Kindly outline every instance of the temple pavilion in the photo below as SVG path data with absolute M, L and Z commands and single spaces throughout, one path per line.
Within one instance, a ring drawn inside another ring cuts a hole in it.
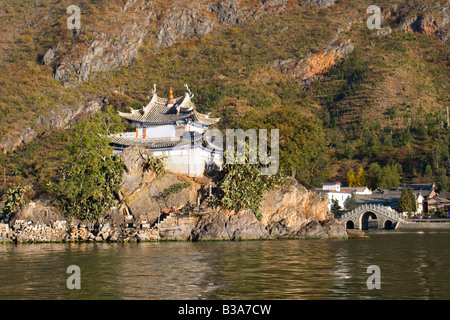
M 156 91 L 156 85 L 154 85 L 149 104 L 138 110 L 131 109 L 130 113 L 119 112 L 120 116 L 136 127 L 135 131 L 113 135 L 111 143 L 114 147 L 115 155 L 128 147 L 135 146 L 142 146 L 149 150 L 154 157 L 165 156 L 166 168 L 173 172 L 187 174 L 191 176 L 202 176 L 207 169 L 220 169 L 223 161 L 223 153 L 205 143 L 204 136 L 210 126 L 219 122 L 220 118 L 211 118 L 207 115 L 198 112 L 192 99 L 194 96 L 186 85 L 186 93 L 174 99 L 172 87 L 169 91 L 169 98 L 159 97 Z

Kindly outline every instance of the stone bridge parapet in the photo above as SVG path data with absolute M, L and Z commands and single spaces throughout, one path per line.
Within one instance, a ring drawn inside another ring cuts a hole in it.
M 355 229 L 364 230 L 368 229 L 372 227 L 380 229 L 397 229 L 399 224 L 403 219 L 397 212 L 390 207 L 373 204 L 366 204 L 368 205 L 363 205 L 351 211 L 344 214 L 340 217 L 338 219 L 341 223 L 345 225 L 347 229 Z

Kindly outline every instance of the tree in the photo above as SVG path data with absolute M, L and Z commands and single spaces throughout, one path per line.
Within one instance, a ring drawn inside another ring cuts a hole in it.
M 370 164 L 369 167 L 367 175 L 367 180 L 368 186 L 371 190 L 375 190 L 378 186 L 377 180 L 378 174 L 378 173 L 380 170 L 381 169 L 378 163 L 374 162 Z
M 424 176 L 427 181 L 432 181 L 433 177 L 433 171 L 430 164 L 427 164 L 427 165 L 425 169 Z
M 398 206 L 399 212 L 407 212 L 411 213 L 416 211 L 416 199 L 411 189 L 409 188 L 403 188 L 398 202 Z
M 249 164 L 249 148 L 247 143 L 245 153 L 246 160 L 244 164 L 237 163 L 237 156 L 232 164 L 225 164 L 223 170 L 225 177 L 220 186 L 220 193 L 218 201 L 224 208 L 238 212 L 243 209 L 250 209 L 260 221 L 262 217 L 260 211 L 260 206 L 265 191 L 279 184 L 283 181 L 283 176 L 279 173 L 272 175 L 261 175 L 259 164 Z
M 448 190 L 449 188 L 449 178 L 447 174 L 447 169 L 443 167 L 442 167 L 438 169 L 436 173 L 436 182 L 438 189 L 439 192 L 443 192 Z
M 349 187 L 355 187 L 357 183 L 357 181 L 355 173 L 353 169 L 351 168 L 347 173 L 347 183 Z
M 377 186 L 378 188 L 387 189 L 397 189 L 400 184 L 400 170 L 399 166 L 392 164 L 393 165 L 388 165 L 380 169 L 377 174 Z
M 69 160 L 60 170 L 60 176 L 47 184 L 47 191 L 55 197 L 55 201 L 66 218 L 86 219 L 91 220 L 99 218 L 114 204 L 124 169 L 123 163 L 113 153 L 113 149 L 109 144 L 110 140 L 106 135 L 115 131 L 121 131 L 120 118 L 113 113 L 113 109 L 109 107 L 92 118 L 85 120 L 75 127 L 72 138 L 67 145 L 67 151 L 69 155 Z
M 346 210 L 351 211 L 355 209 L 356 209 L 357 205 L 356 195 L 355 192 L 352 192 L 351 196 L 348 198 L 345 204 L 345 206 Z
M 442 139 L 437 139 L 434 143 L 432 151 L 432 160 L 433 166 L 436 170 L 447 163 L 448 163 L 449 152 L 448 143 Z
M 301 108 L 284 106 L 271 109 L 266 113 L 260 112 L 249 112 L 246 116 L 238 125 L 242 128 L 278 128 L 280 135 L 280 169 L 297 179 L 300 183 L 306 187 L 318 187 L 323 181 L 327 180 L 330 174 L 329 164 L 328 143 L 327 137 L 321 123 L 318 118 L 304 115 Z
M 361 166 L 356 177 L 356 186 L 362 187 L 367 185 L 366 173 L 362 167 Z
M 340 213 L 341 209 L 342 209 L 340 205 L 339 206 L 339 201 L 336 199 L 332 199 L 331 210 L 331 212 L 335 215 L 341 214 Z
M 284 114 L 285 120 L 279 119 L 286 122 L 289 127 L 283 126 L 280 130 L 280 154 L 281 166 L 286 169 L 290 169 L 291 173 L 294 173 L 296 179 L 302 184 L 307 187 L 314 187 L 318 186 L 328 177 L 329 171 L 328 167 L 329 159 L 327 145 L 326 136 L 321 123 L 315 118 L 311 119 L 298 114 L 294 115 L 288 112 Z M 299 117 L 294 122 L 294 117 Z

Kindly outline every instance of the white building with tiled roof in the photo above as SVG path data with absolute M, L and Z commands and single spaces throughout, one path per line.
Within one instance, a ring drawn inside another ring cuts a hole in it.
M 345 191 L 341 190 L 341 183 L 339 182 L 327 182 L 322 184 L 322 189 L 315 189 L 315 191 L 327 195 L 329 199 L 329 202 L 328 209 L 331 210 L 333 200 L 337 200 L 339 204 L 339 205 L 342 209 L 345 207 L 345 203 L 347 199 L 351 196 L 351 192 L 349 191 Z
M 155 84 L 149 104 L 138 110 L 133 110 L 129 113 L 118 112 L 120 116 L 136 127 L 135 132 L 120 133 L 112 136 L 111 143 L 114 147 L 115 153 L 119 153 L 124 149 L 131 146 L 141 146 L 150 150 L 155 157 L 162 156 L 166 157 L 166 168 L 173 172 L 187 174 L 191 176 L 202 176 L 207 168 L 221 168 L 223 163 L 223 155 L 221 149 L 216 146 L 212 149 L 211 144 L 205 143 L 204 136 L 210 126 L 219 122 L 220 118 L 211 118 L 207 115 L 198 112 L 192 99 L 193 95 L 186 84 L 187 93 L 174 99 L 171 87 L 168 99 L 157 96 Z
M 326 182 L 322 184 L 322 189 L 317 189 L 314 191 L 327 195 L 329 199 L 329 203 L 328 207 L 330 211 L 332 206 L 333 200 L 337 200 L 341 208 L 344 209 L 346 202 L 353 192 L 357 195 L 369 195 L 373 192 L 369 188 L 365 187 L 341 187 L 341 182 Z

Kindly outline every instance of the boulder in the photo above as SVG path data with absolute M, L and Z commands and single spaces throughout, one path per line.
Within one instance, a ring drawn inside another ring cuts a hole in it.
M 295 234 L 295 237 L 309 239 L 331 239 L 335 238 L 344 239 L 348 238 L 347 232 L 344 226 L 335 219 L 332 218 L 327 220 L 321 221 L 312 221 Z
M 59 213 L 57 209 L 53 206 L 51 197 L 45 193 L 35 200 L 27 204 L 15 213 L 12 217 L 10 221 L 10 225 L 13 226 L 16 220 L 20 220 L 29 221 L 35 224 L 39 222 L 47 225 L 51 225 L 57 221 L 66 221 L 66 219 Z
M 373 35 L 378 36 L 386 36 L 391 34 L 392 33 L 392 29 L 388 26 L 386 27 L 380 28 L 380 29 L 373 33 Z
M 128 211 L 133 217 L 135 221 L 146 221 L 151 225 L 157 221 L 161 209 L 180 208 L 189 204 L 194 205 L 197 200 L 197 195 L 201 185 L 193 180 L 186 176 L 169 172 L 159 175 L 151 171 L 144 170 L 144 165 L 147 158 L 151 156 L 149 152 L 144 147 L 135 147 L 126 148 L 118 157 L 124 162 L 126 168 L 120 188 L 120 193 L 126 200 Z M 176 184 L 190 182 L 191 186 L 183 189 L 179 192 L 170 196 L 165 199 L 162 197 L 165 190 Z
M 276 221 L 269 223 L 266 227 L 266 229 L 272 237 L 278 239 L 283 238 L 287 238 L 292 237 L 291 233 L 282 221 Z
M 269 229 L 272 236 L 279 236 L 284 234 L 295 233 L 308 223 L 314 221 L 322 221 L 331 218 L 332 216 L 328 209 L 328 198 L 321 195 L 313 191 L 308 190 L 297 182 L 297 180 L 288 177 L 283 184 L 278 188 L 267 191 L 264 195 L 264 199 L 261 204 L 260 210 L 262 215 L 261 223 Z
M 215 212 L 211 214 L 203 216 L 198 220 L 192 231 L 190 239 L 194 241 L 199 240 L 248 240 L 267 239 L 271 237 L 262 223 L 258 221 L 254 214 L 250 210 L 246 210 L 237 214 L 230 214 L 223 212 Z

